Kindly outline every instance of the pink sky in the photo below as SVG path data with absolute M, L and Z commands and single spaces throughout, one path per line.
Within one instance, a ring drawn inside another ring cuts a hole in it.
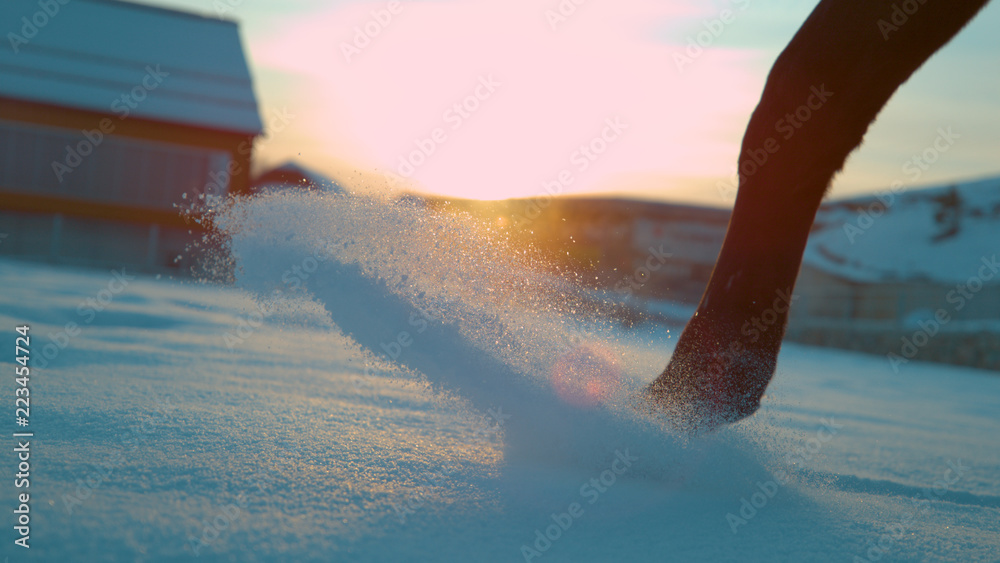
M 709 48 L 680 71 L 671 56 L 683 52 L 684 43 L 668 44 L 654 35 L 668 19 L 716 18 L 720 10 L 704 3 L 647 0 L 589 1 L 577 6 L 570 0 L 485 0 L 474 2 L 378 2 L 340 6 L 285 22 L 251 47 L 256 65 L 298 77 L 286 87 L 295 89 L 295 135 L 274 135 L 273 144 L 292 143 L 301 160 L 326 172 L 381 170 L 410 173 L 399 161 L 412 153 L 410 186 L 437 193 L 486 199 L 543 194 L 543 182 L 569 178 L 561 192 L 642 190 L 683 191 L 701 178 L 725 176 L 733 167 L 742 130 L 763 86 L 764 74 L 744 51 Z M 378 33 L 355 42 L 356 27 Z M 565 21 L 549 21 L 552 15 L 564 6 Z M 417 139 L 431 155 L 420 155 Z M 385 23 L 376 24 L 375 10 Z M 580 148 L 592 146 L 589 157 Z

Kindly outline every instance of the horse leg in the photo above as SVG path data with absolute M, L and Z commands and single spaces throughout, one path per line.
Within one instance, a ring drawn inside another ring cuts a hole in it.
M 656 408 L 670 412 L 680 426 L 698 429 L 738 420 L 755 412 L 774 372 L 794 287 L 810 228 L 825 190 L 891 95 L 915 70 L 964 26 L 988 0 L 911 0 L 917 8 L 901 26 L 893 25 L 894 0 L 822 0 L 775 62 L 743 138 L 739 161 L 739 190 L 722 249 L 696 313 L 684 329 L 669 364 L 645 392 Z

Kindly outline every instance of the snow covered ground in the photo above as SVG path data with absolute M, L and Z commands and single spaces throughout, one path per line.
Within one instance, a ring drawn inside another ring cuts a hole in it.
M 309 194 L 267 197 L 231 210 L 225 220 L 240 269 L 236 288 L 0 260 L 0 324 L 8 344 L 2 356 L 9 432 L 30 431 L 30 490 L 14 488 L 17 441 L 10 434 L 3 457 L 4 556 L 18 561 L 1000 561 L 1000 378 L 987 372 L 915 362 L 894 374 L 883 358 L 786 344 L 761 411 L 752 418 L 707 436 L 691 439 L 630 408 L 629 396 L 663 369 L 677 331 L 647 326 L 624 332 L 523 283 L 519 270 L 530 257 L 504 247 L 502 235 L 434 217 L 408 205 Z M 30 425 L 14 426 L 14 326 L 31 326 Z M 30 550 L 17 547 L 12 513 L 24 491 L 30 495 Z

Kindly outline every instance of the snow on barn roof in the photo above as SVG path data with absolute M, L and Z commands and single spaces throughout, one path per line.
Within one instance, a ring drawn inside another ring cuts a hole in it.
M 49 6 L 53 14 L 46 13 L 36 0 L 3 0 L 0 4 L 0 20 L 4 39 L 0 52 L 0 97 L 43 103 L 122 116 L 124 107 L 129 110 L 129 116 L 252 135 L 260 134 L 262 125 L 236 22 L 115 0 L 91 0 L 53 1 Z M 158 70 L 168 74 L 132 109 L 121 98 L 143 84 L 152 85 L 156 81 L 145 78 Z
M 962 283 L 977 275 L 983 259 L 989 260 L 1000 253 L 1000 177 L 922 189 L 900 192 L 884 207 L 875 196 L 826 203 L 820 210 L 804 256 L 805 264 L 853 282 L 868 283 L 899 281 L 931 281 L 949 284 Z

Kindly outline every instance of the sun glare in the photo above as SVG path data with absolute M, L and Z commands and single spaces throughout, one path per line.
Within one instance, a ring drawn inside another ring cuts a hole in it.
M 342 156 L 388 173 L 408 187 L 427 192 L 467 198 L 494 199 L 555 193 L 577 193 L 615 186 L 630 174 L 651 172 L 680 177 L 725 175 L 735 159 L 736 146 L 719 140 L 741 129 L 759 93 L 761 77 L 739 65 L 748 55 L 723 49 L 706 50 L 694 63 L 679 68 L 672 56 L 685 46 L 661 41 L 654 36 L 657 23 L 700 15 L 690 3 L 631 0 L 627 10 L 619 3 L 586 3 L 563 15 L 557 2 L 539 4 L 532 0 L 491 0 L 480 2 L 371 3 L 343 6 L 278 31 L 269 41 L 255 47 L 255 57 L 260 63 L 305 76 L 312 92 L 309 125 L 315 138 L 340 138 L 357 153 Z

